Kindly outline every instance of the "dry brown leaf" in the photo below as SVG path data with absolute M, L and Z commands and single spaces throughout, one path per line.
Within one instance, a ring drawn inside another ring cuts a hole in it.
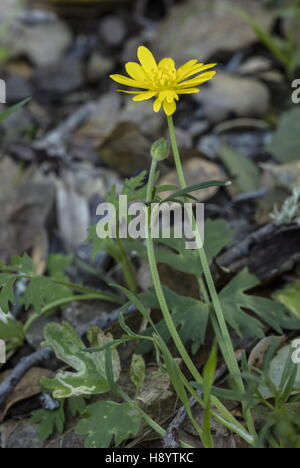
M 46 377 L 51 377 L 55 374 L 50 370 L 42 368 L 34 367 L 28 371 L 17 385 L 14 390 L 7 399 L 6 404 L 4 408 L 0 413 L 0 421 L 2 421 L 10 408 L 14 405 L 19 402 L 27 399 L 40 393 L 41 391 L 40 379 L 45 376 Z M 1 380 L 8 376 L 10 372 L 8 371 L 1 374 Z

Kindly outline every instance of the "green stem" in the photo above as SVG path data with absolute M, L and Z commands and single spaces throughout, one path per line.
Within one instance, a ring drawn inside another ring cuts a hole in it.
M 117 243 L 119 250 L 120 255 L 119 260 L 124 276 L 124 277 L 129 288 L 134 294 L 136 294 L 138 290 L 138 286 L 134 267 L 124 247 L 124 245 L 122 241 L 118 236 L 117 239 Z
M 33 313 L 28 319 L 24 325 L 24 333 L 26 334 L 31 326 L 35 320 L 51 311 L 52 310 L 58 307 L 77 301 L 100 300 L 105 300 L 105 296 L 101 296 L 101 293 L 97 294 L 77 295 L 65 297 L 52 302 L 46 306 L 42 308 L 41 313 Z
M 118 304 L 125 304 L 122 298 L 115 294 L 102 292 L 98 290 L 73 283 L 49 277 L 47 278 L 55 284 L 56 284 L 68 287 L 75 290 L 88 294 L 92 294 L 96 296 L 100 299 L 104 300 Z M 22 278 L 29 279 L 34 279 L 35 275 L 15 274 L 15 278 L 18 279 Z M 9 272 L 13 274 L 12 270 Z
M 201 241 L 201 237 L 194 219 L 193 221 L 196 228 L 196 241 L 202 246 L 198 248 L 198 252 L 207 286 L 213 306 L 217 322 L 221 333 L 222 339 L 220 345 L 224 359 L 228 367 L 229 371 L 235 379 L 237 386 L 242 394 L 244 394 L 245 390 L 238 363 L 236 358 L 234 349 L 223 313 L 219 299 L 207 259 L 205 251 Z M 170 136 L 176 167 L 181 188 L 185 189 L 187 186 L 181 161 L 175 133 L 174 123 L 172 116 L 168 116 L 168 124 Z M 250 410 L 245 410 L 245 419 L 249 430 L 252 434 L 256 434 L 255 429 Z M 207 294 L 203 292 L 204 297 L 207 299 Z M 200 283 L 202 288 L 205 283 Z
M 200 375 L 189 356 L 184 346 L 175 326 L 170 313 L 161 284 L 155 256 L 154 244 L 150 232 L 146 240 L 147 252 L 150 269 L 154 287 L 166 324 L 171 335 L 182 358 L 190 372 L 196 381 L 202 380 Z M 154 185 L 157 162 L 153 159 L 152 162 L 148 183 L 146 203 L 151 203 Z
M 157 297 L 166 325 L 180 355 L 187 368 L 196 382 L 203 383 L 203 379 L 190 357 L 178 333 L 167 304 L 163 289 L 161 285 L 159 274 L 156 261 L 155 252 L 151 232 L 149 232 L 146 241 L 147 250 L 149 265 L 154 287 Z M 235 427 L 237 432 L 242 432 L 246 433 L 240 425 L 232 416 L 224 406 L 216 397 L 212 396 L 211 402 L 224 417 L 224 420 L 231 420 L 231 427 Z M 156 160 L 152 160 L 152 163 L 148 182 L 146 203 L 150 203 L 152 200 L 152 196 L 154 187 L 157 164 Z M 248 435 L 244 435 L 244 437 L 248 437 L 248 441 L 253 439 Z

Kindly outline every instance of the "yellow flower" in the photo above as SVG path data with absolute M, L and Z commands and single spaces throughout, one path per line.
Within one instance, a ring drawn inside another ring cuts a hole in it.
M 190 94 L 199 92 L 198 86 L 214 77 L 217 71 L 202 72 L 216 66 L 216 64 L 208 64 L 198 63 L 198 60 L 191 60 L 176 70 L 176 68 L 173 58 L 164 58 L 158 64 L 150 50 L 143 46 L 138 47 L 138 57 L 140 64 L 133 62 L 126 63 L 126 70 L 129 77 L 117 74 L 110 76 L 115 82 L 135 88 L 142 88 L 138 91 L 130 91 L 118 90 L 130 94 L 135 94 L 133 101 L 142 101 L 154 98 L 153 108 L 155 112 L 159 112 L 162 106 L 165 112 L 168 116 L 172 115 L 176 110 L 176 103 L 179 99 L 179 94 Z

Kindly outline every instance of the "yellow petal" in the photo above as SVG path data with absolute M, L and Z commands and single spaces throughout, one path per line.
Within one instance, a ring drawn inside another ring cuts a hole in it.
M 176 69 L 175 68 L 175 63 L 173 59 L 171 58 L 165 58 L 161 60 L 158 65 L 158 68 L 168 67 Z
M 146 81 L 147 78 L 143 69 L 141 65 L 137 63 L 133 62 L 128 62 L 126 65 L 126 70 L 129 76 L 130 75 L 134 80 L 141 81 Z
M 196 88 L 190 88 L 186 89 L 176 90 L 178 94 L 188 94 L 199 93 L 200 91 L 200 89 Z
M 154 101 L 153 106 L 154 113 L 155 112 L 159 112 L 162 106 L 162 101 L 158 98 Z
M 138 57 L 142 66 L 146 73 L 150 73 L 154 71 L 152 70 L 157 70 L 157 64 L 155 59 L 153 55 L 149 49 L 141 45 L 138 49 Z
M 175 113 L 176 109 L 176 104 L 174 100 L 172 103 L 169 103 L 165 100 L 163 104 L 164 108 L 164 110 L 167 116 L 170 116 Z
M 140 94 L 141 92 L 141 90 L 137 91 L 130 91 L 118 89 L 117 91 L 120 92 L 130 94 Z
M 191 60 L 189 61 L 180 67 L 179 68 L 177 71 L 177 74 L 179 80 L 181 76 L 182 75 L 186 73 L 186 72 L 198 63 L 198 60 Z M 204 64 L 199 64 L 202 65 Z
M 204 73 L 190 80 L 189 80 L 176 85 L 177 89 L 188 88 L 192 87 L 197 86 L 211 79 L 215 76 L 216 72 L 217 71 L 213 71 L 213 72 Z
M 180 77 L 177 77 L 177 82 L 180 82 L 189 77 L 193 75 L 195 75 L 208 69 L 211 68 L 215 67 L 217 64 L 206 64 L 208 65 L 198 64 L 200 65 L 196 65 L 188 70 L 183 74 L 182 73 Z
M 145 92 L 141 93 L 134 97 L 133 96 L 133 101 L 137 101 L 136 102 L 147 100 L 152 98 L 157 95 L 157 92 L 148 91 L 150 92 Z
M 116 75 L 110 75 L 110 78 L 117 82 L 118 83 L 129 86 L 137 88 L 142 88 L 147 89 L 147 85 L 145 85 L 145 83 L 138 81 L 132 79 L 122 75 L 114 74 Z
M 172 103 L 176 97 L 176 93 L 172 90 L 168 90 L 164 92 L 164 98 L 168 103 Z

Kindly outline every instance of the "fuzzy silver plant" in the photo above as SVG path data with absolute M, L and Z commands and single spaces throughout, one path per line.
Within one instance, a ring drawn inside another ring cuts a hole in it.
M 278 209 L 278 206 L 275 206 L 272 214 L 270 215 L 274 222 L 279 225 L 282 224 L 289 224 L 295 222 L 300 223 L 300 187 L 298 187 L 293 189 L 292 195 L 286 199 L 281 209 Z

